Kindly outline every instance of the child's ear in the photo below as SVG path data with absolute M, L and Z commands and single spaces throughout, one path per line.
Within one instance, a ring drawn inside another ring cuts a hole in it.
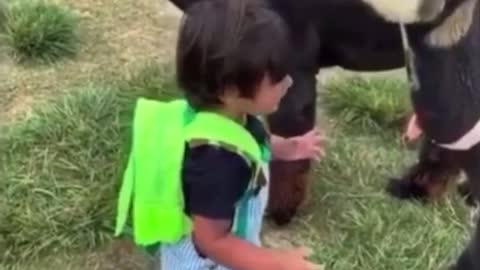
M 224 104 L 226 105 L 231 104 L 236 100 L 237 100 L 239 96 L 239 92 L 237 88 L 233 87 L 226 87 L 223 92 L 219 97 L 220 101 Z

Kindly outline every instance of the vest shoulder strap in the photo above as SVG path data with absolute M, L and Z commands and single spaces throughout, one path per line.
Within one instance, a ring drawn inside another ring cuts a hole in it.
M 255 162 L 261 162 L 262 158 L 262 146 L 258 144 L 254 137 L 241 125 L 230 119 L 221 115 L 209 112 L 198 112 L 193 118 L 186 128 L 185 139 L 187 141 L 193 146 L 204 144 L 210 144 L 219 145 L 229 150 L 243 155 Z

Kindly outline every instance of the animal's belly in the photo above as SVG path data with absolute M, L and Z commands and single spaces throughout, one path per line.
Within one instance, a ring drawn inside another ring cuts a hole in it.
M 403 50 L 399 49 L 386 49 L 364 48 L 357 46 L 341 45 L 336 47 L 338 65 L 346 69 L 361 71 L 379 71 L 403 67 L 404 63 L 404 59 Z

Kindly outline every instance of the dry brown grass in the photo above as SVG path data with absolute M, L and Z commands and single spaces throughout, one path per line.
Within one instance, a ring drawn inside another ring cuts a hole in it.
M 130 66 L 149 61 L 168 62 L 173 60 L 176 35 L 180 12 L 167 1 L 155 0 L 57 0 L 78 12 L 81 18 L 82 43 L 80 52 L 76 58 L 48 66 L 24 66 L 12 63 L 7 57 L 0 58 L 0 120 L 11 119 L 20 113 L 27 112 L 32 100 L 37 100 L 49 95 L 55 95 L 73 85 L 77 85 L 93 79 L 107 79 L 122 76 Z
M 0 54 L 0 124 L 4 124 L 10 120 L 29 112 L 31 106 L 34 102 L 57 95 L 73 86 L 81 85 L 91 80 L 98 79 L 113 79 L 124 76 L 131 67 L 141 65 L 145 62 L 165 63 L 173 60 L 177 29 L 180 13 L 177 9 L 166 0 L 57 0 L 75 10 L 81 17 L 80 23 L 82 42 L 80 51 L 77 57 L 51 65 L 24 66 L 13 62 L 6 54 Z M 74 270 L 87 269 L 144 269 L 148 263 L 126 243 L 114 242 L 111 246 L 107 246 L 104 250 L 92 251 L 85 254 L 78 254 L 55 256 L 51 258 L 45 258 L 40 261 L 20 268 L 25 270 L 34 269 L 70 269 Z

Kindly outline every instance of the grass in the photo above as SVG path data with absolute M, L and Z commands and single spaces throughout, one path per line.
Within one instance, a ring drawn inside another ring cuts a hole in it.
M 6 25 L 7 15 L 7 6 L 4 0 L 0 0 L 0 31 L 3 31 Z
M 465 242 L 464 238 L 469 235 L 466 225 L 466 216 L 461 200 L 455 195 L 449 196 L 446 200 L 434 205 L 423 205 L 418 203 L 398 201 L 388 196 L 383 189 L 388 178 L 399 174 L 406 165 L 414 161 L 414 153 L 410 152 L 394 141 L 386 142 L 382 136 L 337 130 L 330 132 L 334 139 L 327 152 L 327 157 L 317 169 L 318 175 L 310 212 L 315 213 L 311 225 L 317 229 L 319 241 L 315 243 L 317 254 L 316 258 L 327 265 L 327 269 L 399 269 L 444 269 L 456 256 Z
M 376 132 L 388 129 L 392 130 L 396 130 L 403 125 L 408 114 L 411 110 L 408 88 L 405 81 L 398 79 L 387 79 L 383 78 L 369 79 L 355 77 L 346 81 L 333 81 L 326 89 L 323 100 L 326 110 L 330 116 L 342 120 L 342 123 L 354 129 L 370 132 Z
M 51 63 L 63 58 L 74 56 L 78 50 L 80 45 L 80 39 L 78 29 L 78 17 L 73 11 L 61 5 L 56 4 L 43 0 L 14 0 L 9 2 L 9 11 L 7 15 L 6 30 L 6 39 L 15 58 L 20 62 L 28 62 Z
M 1 260 L 18 269 L 49 269 L 56 264 L 57 268 L 70 269 L 111 269 L 118 257 L 112 255 L 95 257 L 96 262 L 83 263 L 84 254 L 95 254 L 99 248 L 110 248 L 116 193 L 128 149 L 130 119 L 135 97 L 140 96 L 168 99 L 178 94 L 169 69 L 150 63 L 130 73 L 126 79 L 111 83 L 89 84 L 43 103 L 38 103 L 28 118 L 15 122 L 0 139 L 0 221 L 0 248 L 6 250 Z M 393 81 L 362 81 L 354 80 L 328 86 L 327 95 L 335 95 L 332 89 L 352 89 L 352 93 L 341 93 L 350 100 L 326 97 L 330 105 L 327 109 L 328 116 L 339 124 L 328 131 L 330 139 L 326 158 L 316 168 L 312 200 L 302 215 L 287 230 L 290 240 L 313 247 L 316 252 L 314 259 L 326 265 L 326 269 L 347 270 L 357 269 L 390 270 L 419 269 L 436 270 L 448 266 L 461 250 L 468 235 L 465 209 L 455 193 L 436 205 L 424 205 L 397 201 L 386 195 L 383 189 L 387 178 L 397 174 L 415 158 L 415 153 L 405 148 L 399 141 L 395 132 L 385 137 L 381 131 L 389 127 L 408 107 L 404 104 L 392 102 L 392 97 L 377 98 L 399 82 Z M 350 110 L 355 117 L 346 117 L 344 112 Z M 376 128 L 376 132 L 365 132 L 369 127 Z M 132 251 L 121 256 L 132 256 Z M 132 269 L 143 269 L 136 264 Z M 81 254 L 72 258 L 70 254 Z M 385 116 L 377 118 L 382 112 Z
M 1 151 L 0 160 L 0 218 L 0 244 L 5 250 L 0 260 L 20 262 L 33 259 L 45 254 L 62 250 L 83 250 L 102 246 L 110 240 L 115 204 L 116 193 L 129 145 L 129 125 L 132 114 L 135 97 L 142 96 L 168 98 L 174 96 L 170 80 L 159 81 L 158 78 L 164 78 L 168 70 L 153 64 L 149 64 L 126 81 L 121 81 L 105 87 L 105 84 L 89 85 L 70 91 L 66 95 L 35 106 L 31 116 L 10 126 L 5 135 L 0 138 Z
M 109 89 L 90 86 L 70 93 L 59 103 L 41 105 L 29 119 L 12 128 L 2 141 L 8 148 L 3 151 L 0 173 L 3 177 L 1 206 L 3 219 L 0 228 L 7 247 L 6 252 L 2 254 L 4 260 L 15 260 L 20 261 L 35 257 L 52 248 L 63 249 L 67 247 L 73 249 L 93 248 L 104 243 L 107 238 L 105 227 L 106 216 L 111 216 L 113 193 L 123 152 L 121 137 L 123 108 L 129 108 Z
M 147 62 L 138 67 L 131 68 L 125 79 L 118 81 L 117 85 L 122 93 L 140 95 L 151 98 L 171 99 L 179 96 L 179 90 L 176 84 L 173 76 L 174 72 L 173 68 L 169 65 L 162 65 L 153 61 L 147 61 Z
M 389 197 L 384 190 L 388 179 L 401 174 L 405 168 L 416 160 L 416 152 L 406 148 L 401 141 L 398 132 L 410 110 L 407 88 L 403 81 L 395 79 L 368 79 L 354 78 L 349 80 L 332 82 L 326 88 L 324 99 L 328 116 L 338 124 L 328 131 L 331 140 L 325 159 L 319 164 L 314 182 L 313 199 L 307 210 L 311 214 L 308 227 L 315 228 L 308 238 L 313 236 L 316 241 L 312 243 L 316 248 L 316 259 L 325 264 L 326 269 L 346 270 L 351 269 L 445 269 L 455 260 L 469 236 L 469 229 L 467 225 L 467 215 L 462 200 L 453 191 L 444 201 L 428 205 L 412 202 L 400 201 Z
M 67 8 L 76 14 L 78 21 L 81 43 L 74 58 L 65 58 L 52 64 L 20 64 L 8 54 L 8 50 L 0 54 L 0 121 L 2 123 L 28 112 L 32 104 L 49 96 L 61 95 L 73 87 L 82 87 L 87 81 L 106 80 L 114 80 L 123 76 L 129 70 L 146 61 L 152 60 L 163 63 L 170 63 L 174 55 L 174 47 L 180 12 L 169 1 L 147 0 L 119 0 L 115 1 L 105 0 L 48 0 Z M 0 0 L 8 3 L 15 0 Z
M 167 62 L 173 57 L 174 41 L 178 19 L 161 0 L 134 0 L 109 1 L 101 0 L 60 0 L 79 13 L 81 26 L 87 30 L 76 59 L 34 69 L 7 63 L 5 80 L 0 83 L 0 101 L 2 109 L 35 106 L 30 118 L 20 120 L 6 132 L 0 130 L 0 250 L 0 269 L 36 270 L 145 269 L 141 256 L 129 249 L 118 249 L 111 238 L 115 178 L 119 175 L 128 142 L 128 119 L 133 97 L 139 95 L 171 97 L 173 87 L 170 70 L 150 65 L 136 73 L 135 65 L 149 59 Z M 316 169 L 311 203 L 291 226 L 282 230 L 267 228 L 270 243 L 281 246 L 292 244 L 306 244 L 316 249 L 314 259 L 326 265 L 326 269 L 350 269 L 394 270 L 413 269 L 438 270 L 450 263 L 460 251 L 469 235 L 464 207 L 454 194 L 436 205 L 421 205 L 396 201 L 386 195 L 383 190 L 386 178 L 398 173 L 415 158 L 415 153 L 405 149 L 398 139 L 398 119 L 409 110 L 402 82 L 389 80 L 340 81 L 326 89 L 335 97 L 329 100 L 338 110 L 327 110 L 330 119 L 337 124 L 328 132 L 330 139 L 327 156 Z M 126 79 L 114 83 L 90 84 L 91 77 L 109 79 L 123 74 L 125 66 L 131 71 Z M 44 96 L 52 97 L 48 103 L 38 102 Z M 71 92 L 70 84 L 80 86 Z M 12 96 L 5 104 L 5 93 Z M 16 151 L 10 150 L 10 143 L 14 143 Z M 7 117 L 20 115 L 7 112 Z M 42 195 L 42 190 L 55 196 Z

